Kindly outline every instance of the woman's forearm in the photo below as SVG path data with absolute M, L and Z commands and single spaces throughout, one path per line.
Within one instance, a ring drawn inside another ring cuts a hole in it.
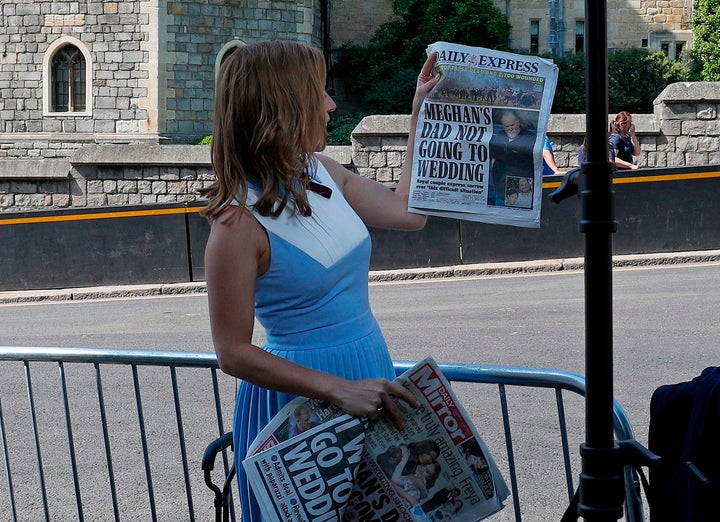
M 628 162 L 616 157 L 614 161 L 617 166 L 620 167 L 631 169 L 637 168 L 637 165 L 636 165 L 632 163 Z
M 416 131 L 418 119 L 418 114 L 412 114 L 410 121 L 410 126 L 408 136 L 407 147 L 401 173 L 395 192 L 398 196 L 402 197 L 406 200 L 408 200 L 411 181 L 412 169 L 412 165 L 414 158 L 414 154 L 416 135 Z

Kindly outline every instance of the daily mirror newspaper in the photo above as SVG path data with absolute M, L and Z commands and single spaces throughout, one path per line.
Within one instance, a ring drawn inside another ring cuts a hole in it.
M 415 409 L 403 401 L 397 401 L 406 422 L 406 428 L 400 431 L 385 414 L 373 421 L 351 417 L 327 402 L 302 398 L 290 402 L 256 438 L 243 464 L 265 517 L 270 520 L 359 522 L 364 521 L 405 522 L 479 521 L 500 510 L 509 493 L 506 484 L 485 444 L 453 392 L 448 381 L 432 358 L 426 358 L 397 379 L 420 400 L 421 406 Z
M 408 209 L 413 212 L 465 220 L 532 228 L 539 228 L 542 196 L 542 149 L 557 81 L 558 67 L 547 59 L 437 41 L 427 48 L 428 54 L 438 52 L 436 67 L 442 78 L 424 100 L 418 121 Z

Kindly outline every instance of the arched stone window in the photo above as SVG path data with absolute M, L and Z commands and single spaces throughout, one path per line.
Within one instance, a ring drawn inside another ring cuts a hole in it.
M 44 92 L 44 100 L 43 109 L 45 115 L 60 115 L 64 114 L 81 115 L 90 115 L 92 106 L 92 81 L 90 55 L 83 43 L 73 37 L 62 37 L 54 42 L 45 53 L 43 66 Z
M 82 53 L 75 47 L 68 44 L 59 50 L 53 57 L 51 64 L 52 83 L 51 88 L 51 100 L 53 112 L 84 112 L 86 107 L 86 91 L 85 76 L 86 64 Z

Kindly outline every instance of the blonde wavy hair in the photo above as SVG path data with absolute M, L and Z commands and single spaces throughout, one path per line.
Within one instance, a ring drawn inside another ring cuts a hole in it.
M 235 50 L 222 64 L 216 86 L 213 139 L 211 155 L 216 181 L 202 193 L 209 201 L 202 214 L 212 220 L 236 198 L 243 209 L 246 202 L 249 182 L 260 187 L 261 193 L 254 207 L 261 215 L 278 216 L 291 201 L 297 211 L 308 207 L 306 189 L 309 178 L 306 170 L 314 161 L 314 153 L 319 143 L 323 143 L 326 130 L 324 95 L 326 68 L 324 57 L 318 49 L 301 43 L 289 41 L 273 41 L 249 45 Z

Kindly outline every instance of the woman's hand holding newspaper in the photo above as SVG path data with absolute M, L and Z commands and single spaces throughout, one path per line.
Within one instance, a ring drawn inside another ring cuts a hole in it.
M 346 385 L 335 387 L 331 401 L 350 415 L 375 420 L 381 413 L 390 415 L 396 426 L 400 429 L 404 428 L 405 422 L 393 396 L 403 400 L 415 408 L 420 406 L 418 399 L 409 391 L 397 382 L 392 382 L 385 379 L 365 379 L 361 381 L 346 381 Z M 381 398 L 380 402 L 376 401 L 379 396 Z

